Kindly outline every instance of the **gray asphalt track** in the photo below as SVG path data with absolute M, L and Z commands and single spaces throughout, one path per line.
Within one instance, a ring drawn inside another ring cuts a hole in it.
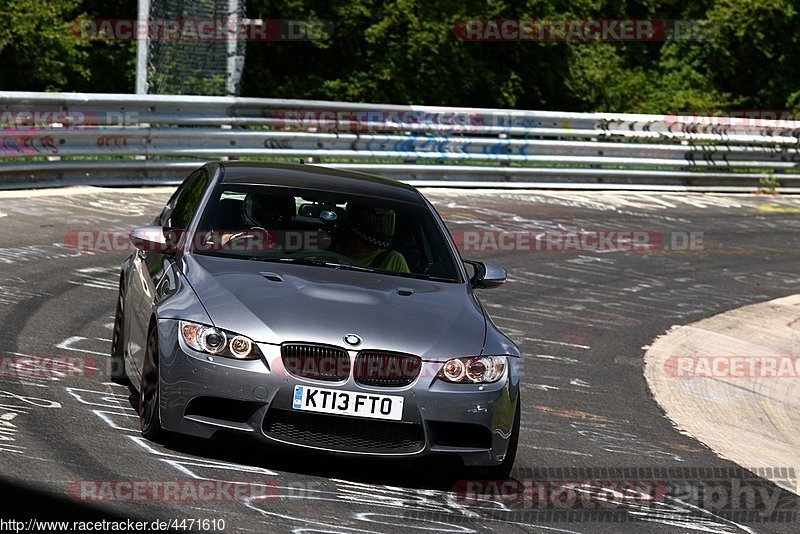
M 479 251 L 464 256 L 494 260 L 507 268 L 511 277 L 504 287 L 479 293 L 496 321 L 521 347 L 524 357 L 522 433 L 515 474 L 520 481 L 583 482 L 583 489 L 561 503 L 524 497 L 476 499 L 450 491 L 450 481 L 429 464 L 390 464 L 281 452 L 229 437 L 207 443 L 184 441 L 164 447 L 141 439 L 130 390 L 109 381 L 106 373 L 119 265 L 126 254 L 76 251 L 65 245 L 74 231 L 122 229 L 149 223 L 169 195 L 168 188 L 134 190 L 96 189 L 85 194 L 0 198 L 0 356 L 84 357 L 98 369 L 79 376 L 26 377 L 6 371 L 0 383 L 0 478 L 67 496 L 82 481 L 215 479 L 236 482 L 263 482 L 272 486 L 270 497 L 246 501 L 92 502 L 95 506 L 145 519 L 224 519 L 226 532 L 404 532 L 424 530 L 444 532 L 797 532 L 795 496 L 757 477 L 750 478 L 698 442 L 678 432 L 653 401 L 642 374 L 643 347 L 670 328 L 748 304 L 800 292 L 798 236 L 800 198 L 762 196 L 425 190 L 456 234 L 463 230 L 647 231 L 659 234 L 665 246 L 641 252 L 549 251 Z M 611 489 L 623 478 L 662 487 L 654 496 L 622 499 L 617 505 L 579 498 Z M 741 480 L 755 488 L 755 504 L 743 501 L 734 514 L 721 495 Z M 701 250 L 664 250 L 688 231 L 703 233 Z

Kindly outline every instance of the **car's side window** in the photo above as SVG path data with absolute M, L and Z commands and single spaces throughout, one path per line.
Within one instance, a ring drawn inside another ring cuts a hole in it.
M 165 226 L 175 206 L 176 201 L 190 182 L 200 171 L 196 171 L 184 180 L 173 193 L 159 215 L 156 219 L 155 224 L 158 226 Z
M 208 184 L 208 175 L 205 169 L 201 169 L 188 177 L 175 193 L 162 212 L 160 219 L 161 226 L 180 229 L 185 229 L 191 220 L 200 202 Z

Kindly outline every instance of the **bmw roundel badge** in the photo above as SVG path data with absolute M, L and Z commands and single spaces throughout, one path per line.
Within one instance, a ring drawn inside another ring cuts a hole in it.
M 352 346 L 356 346 L 360 345 L 362 341 L 360 337 L 358 335 L 352 334 L 346 334 L 343 339 L 347 344 Z

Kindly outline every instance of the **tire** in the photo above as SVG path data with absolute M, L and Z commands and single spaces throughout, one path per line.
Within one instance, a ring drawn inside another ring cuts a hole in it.
M 166 433 L 161 425 L 159 406 L 159 388 L 160 382 L 158 366 L 158 334 L 157 327 L 153 327 L 149 334 L 144 359 L 139 392 L 139 410 L 141 434 L 148 440 L 156 442 L 163 442 L 166 437 Z
M 128 380 L 125 368 L 124 351 L 124 316 L 123 312 L 124 300 L 121 283 L 118 297 L 113 325 L 112 348 L 111 346 L 109 377 L 113 382 L 124 384 L 128 383 Z
M 490 467 L 485 470 L 487 480 L 505 480 L 509 478 L 512 469 L 515 461 L 518 446 L 521 423 L 521 404 L 519 394 L 516 407 L 516 411 L 512 431 L 507 451 L 503 461 L 500 465 Z

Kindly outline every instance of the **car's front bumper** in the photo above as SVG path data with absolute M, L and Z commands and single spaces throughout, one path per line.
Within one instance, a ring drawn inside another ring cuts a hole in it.
M 422 456 L 439 452 L 456 455 L 468 466 L 490 466 L 499 464 L 504 458 L 512 431 L 519 387 L 519 359 L 510 356 L 504 378 L 493 384 L 451 384 L 435 378 L 442 362 L 424 362 L 419 378 L 407 387 L 368 387 L 355 382 L 352 376 L 344 382 L 331 382 L 307 379 L 290 375 L 283 366 L 279 345 L 258 344 L 266 360 L 239 361 L 195 352 L 178 339 L 178 321 L 162 319 L 159 323 L 160 349 L 160 414 L 163 427 L 174 432 L 208 438 L 221 429 L 245 432 L 268 442 L 340 453 L 373 456 Z M 300 412 L 291 409 L 295 384 L 360 392 L 402 396 L 404 401 L 402 422 L 390 422 L 366 418 Z

